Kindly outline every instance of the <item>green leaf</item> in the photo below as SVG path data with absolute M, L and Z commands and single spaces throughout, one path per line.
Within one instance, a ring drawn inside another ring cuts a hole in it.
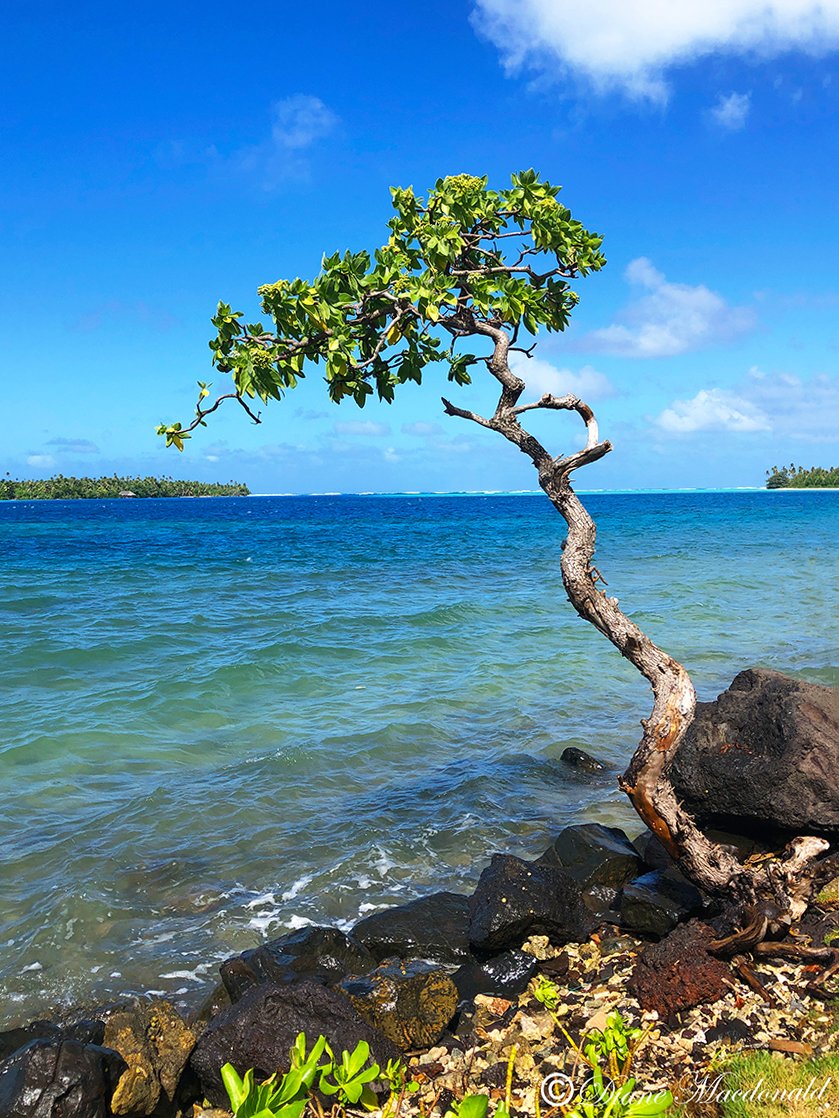
M 674 1104 L 673 1096 L 669 1091 L 665 1091 L 659 1096 L 649 1099 L 640 1099 L 632 1103 L 621 1118 L 655 1118 L 666 1113 Z
M 485 1094 L 469 1095 L 461 1101 L 458 1107 L 458 1118 L 486 1118 L 489 1102 L 489 1096 Z
M 241 1078 L 232 1064 L 228 1062 L 219 1069 L 223 1084 L 230 1100 L 232 1109 L 236 1111 L 244 1100 L 247 1095 L 247 1091 Z

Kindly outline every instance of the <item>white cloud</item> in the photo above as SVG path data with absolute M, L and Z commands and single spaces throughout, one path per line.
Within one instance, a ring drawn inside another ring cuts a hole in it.
M 704 430 L 757 431 L 771 431 L 771 424 L 767 415 L 748 401 L 732 393 L 720 389 L 700 390 L 691 400 L 676 400 L 658 416 L 656 423 L 665 431 L 681 434 Z
M 40 469 L 53 468 L 56 464 L 56 459 L 50 454 L 31 454 L 26 457 L 26 465 Z
M 721 96 L 715 106 L 711 109 L 709 114 L 713 122 L 723 130 L 732 132 L 742 130 L 745 126 L 751 106 L 751 97 L 749 93 L 741 94 L 734 92 L 727 96 Z
M 615 395 L 615 389 L 607 377 L 589 365 L 583 366 L 578 372 L 565 368 L 557 368 L 548 362 L 539 358 L 528 358 L 521 354 L 514 354 L 511 359 L 510 366 L 513 372 L 524 380 L 530 393 L 539 394 L 550 393 L 556 395 L 573 394 L 585 400 L 596 400 Z
M 335 433 L 341 435 L 368 436 L 381 437 L 390 434 L 390 428 L 388 425 L 379 423 L 372 421 L 340 421 L 335 424 L 334 429 Z
M 667 69 L 713 53 L 754 54 L 767 59 L 794 48 L 819 56 L 839 45 L 839 0 L 677 0 L 590 0 L 582 5 L 571 0 L 475 0 L 474 27 L 497 45 L 507 70 L 514 71 L 529 63 L 543 71 L 575 71 L 602 89 L 619 87 L 632 96 L 664 101 L 667 95 L 665 76 Z
M 270 137 L 261 143 L 245 147 L 234 153 L 230 159 L 221 161 L 223 166 L 230 166 L 237 172 L 257 181 L 264 190 L 272 190 L 288 177 L 305 173 L 307 166 L 305 151 L 332 133 L 338 122 L 338 117 L 319 97 L 302 94 L 295 94 L 273 105 Z
M 671 434 L 682 435 L 704 430 L 743 432 L 772 432 L 773 436 L 793 439 L 806 438 L 812 442 L 839 442 L 839 377 L 822 374 L 806 379 L 787 373 L 765 374 L 753 367 L 745 379 L 729 390 L 717 388 L 699 390 L 693 398 L 675 400 L 656 417 L 654 425 Z
M 619 315 L 616 323 L 588 334 L 577 343 L 575 347 L 618 356 L 647 358 L 674 356 L 744 334 L 755 326 L 755 314 L 750 308 L 729 306 L 722 296 L 703 285 L 693 286 L 668 282 L 647 258 L 642 257 L 630 262 L 625 274 L 630 284 L 647 290 L 648 294 L 640 296 Z
M 330 133 L 337 123 L 337 117 L 320 98 L 310 95 L 296 94 L 274 104 L 271 140 L 276 147 L 292 150 L 300 150 L 310 146 Z

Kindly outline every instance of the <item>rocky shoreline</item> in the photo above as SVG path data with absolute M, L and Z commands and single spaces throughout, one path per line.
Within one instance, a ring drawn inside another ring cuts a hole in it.
M 403 1114 L 443 1115 L 469 1092 L 509 1101 L 511 1114 L 562 1113 L 548 1083 L 576 1083 L 584 1072 L 576 1046 L 617 1011 L 628 1027 L 644 1030 L 632 1072 L 646 1092 L 666 1089 L 692 1105 L 703 1074 L 726 1052 L 763 1050 L 803 1058 L 839 1052 L 839 1030 L 830 987 L 814 987 L 812 969 L 793 962 L 722 960 L 707 952 L 708 941 L 724 931 L 724 913 L 688 882 L 648 830 L 632 841 L 622 830 L 593 823 L 566 827 L 539 858 L 529 861 L 498 853 L 483 871 L 471 896 L 442 892 L 367 916 L 348 933 L 332 928 L 307 926 L 222 962 L 219 983 L 193 1018 L 186 1020 L 167 1002 L 145 997 L 0 1031 L 0 1118 L 171 1118 L 229 1106 L 220 1068 L 230 1061 L 241 1074 L 254 1067 L 257 1080 L 287 1069 L 296 1035 L 325 1036 L 337 1055 L 365 1040 L 377 1065 L 403 1060 L 413 1088 L 398 1099 Z M 795 931 L 801 942 L 821 945 L 839 940 L 839 720 L 835 692 L 754 668 L 741 674 L 715 704 L 702 704 L 679 778 L 708 821 L 738 825 L 726 840 L 745 858 L 760 858 L 797 830 L 824 834 L 835 845 L 822 862 L 819 897 Z M 580 751 L 568 763 L 591 763 Z M 714 798 L 701 794 L 704 785 L 715 786 Z M 687 1111 L 710 1116 L 718 1109 Z

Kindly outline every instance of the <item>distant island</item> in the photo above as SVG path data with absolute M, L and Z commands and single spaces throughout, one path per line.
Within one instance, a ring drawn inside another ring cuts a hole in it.
M 118 476 L 91 478 L 59 475 L 45 479 L 0 479 L 0 500 L 98 499 L 117 498 L 245 496 L 250 494 L 249 488 L 240 482 L 216 483 L 177 480 L 170 477 L 122 477 Z
M 766 489 L 788 488 L 839 488 L 839 467 L 812 467 L 808 469 L 791 464 L 787 467 L 781 467 L 773 466 L 767 473 Z

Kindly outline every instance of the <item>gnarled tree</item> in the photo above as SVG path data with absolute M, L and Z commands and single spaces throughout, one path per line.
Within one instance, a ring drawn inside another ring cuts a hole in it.
M 460 175 L 439 180 L 425 201 L 408 189 L 394 189 L 389 240 L 371 256 L 364 252 L 326 257 L 315 280 L 282 280 L 258 288 L 264 310 L 274 325 L 244 324 L 242 314 L 221 303 L 213 322 L 218 334 L 210 343 L 216 368 L 232 377 L 232 389 L 212 400 L 209 385 L 200 382 L 195 416 L 189 424 L 162 425 L 157 432 L 178 449 L 225 400 L 235 401 L 258 423 L 257 407 L 293 388 L 310 363 L 324 366 L 328 393 L 335 403 L 349 396 L 361 407 L 372 393 L 388 403 L 401 383 L 421 381 L 427 365 L 442 362 L 455 386 L 470 383 L 472 369 L 481 368 L 498 383 L 498 403 L 486 417 L 443 398 L 445 412 L 502 435 L 532 461 L 541 487 L 569 526 L 560 564 L 568 598 L 580 616 L 597 628 L 650 683 L 654 699 L 651 716 L 643 722 L 643 737 L 621 782 L 637 811 L 691 880 L 705 891 L 721 898 L 736 914 L 739 930 L 716 945 L 720 951 L 736 951 L 782 935 L 802 914 L 811 896 L 814 864 L 829 846 L 822 838 L 798 837 L 778 856 L 752 864 L 741 863 L 730 849 L 708 840 L 677 800 L 668 772 L 694 715 L 696 696 L 686 669 L 653 643 L 601 588 L 595 563 L 596 527 L 571 485 L 572 473 L 612 451 L 611 444 L 601 438 L 592 408 L 574 395 L 547 395 L 523 402 L 527 382 L 510 368 L 511 352 L 531 353 L 538 330 L 564 331 L 577 298 L 570 281 L 604 267 L 600 236 L 585 229 L 557 199 L 559 190 L 529 170 L 513 176 L 510 189 L 491 191 L 485 178 Z M 549 450 L 524 426 L 529 412 L 574 411 L 585 425 L 583 448 L 563 455 Z

